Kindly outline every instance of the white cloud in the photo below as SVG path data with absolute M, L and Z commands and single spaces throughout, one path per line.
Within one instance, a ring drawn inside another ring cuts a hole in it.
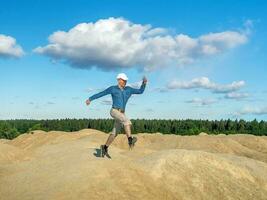
M 230 99 L 242 99 L 246 98 L 250 96 L 248 93 L 240 92 L 229 92 L 231 93 L 227 93 L 225 96 L 225 98 Z
M 48 101 L 47 104 L 50 105 L 54 105 L 55 103 L 51 101 Z
M 16 58 L 21 57 L 24 53 L 22 48 L 16 43 L 16 39 L 10 36 L 5 36 L 7 35 L 0 34 L 0 59 L 1 57 L 5 58 L 14 57 Z
M 246 42 L 247 42 L 247 36 L 238 32 L 230 31 L 226 31 L 224 32 L 216 33 L 212 33 L 205 35 L 201 36 L 199 39 L 200 43 L 202 43 L 204 52 L 205 53 L 205 49 L 207 48 L 208 50 L 206 53 L 209 54 L 213 54 L 218 53 L 226 49 L 234 48 L 235 47 Z
M 171 64 L 178 66 L 194 62 L 197 59 L 224 52 L 247 42 L 248 38 L 246 33 L 241 31 L 227 31 L 216 33 L 210 33 L 193 38 L 185 34 L 171 35 L 167 29 L 159 27 L 153 28 L 149 25 L 135 24 L 122 18 L 110 18 L 98 20 L 94 23 L 82 23 L 77 25 L 68 31 L 57 31 L 49 36 L 49 45 L 37 47 L 34 51 L 38 53 L 43 54 L 56 60 L 61 60 L 75 67 L 82 68 L 88 68 L 95 66 L 105 70 L 112 70 L 120 68 L 125 68 L 138 67 L 147 70 L 153 70 L 159 68 L 166 67 Z
M 169 89 L 168 88 L 160 87 L 156 87 L 149 90 L 153 92 L 157 92 L 164 93 L 169 91 Z
M 180 81 L 174 80 L 167 84 L 167 88 L 170 89 L 188 89 L 199 88 L 208 89 L 215 93 L 227 93 L 239 90 L 239 89 L 245 85 L 245 81 L 235 81 L 229 84 L 218 84 L 209 80 L 209 78 L 205 77 L 200 77 L 198 78 L 193 79 L 190 81 Z
M 210 105 L 216 103 L 218 100 L 217 99 L 207 98 L 206 99 L 202 98 L 195 98 L 193 99 L 185 102 L 188 103 L 193 103 L 201 105 Z
M 254 107 L 247 106 L 245 107 L 238 112 L 236 113 L 239 115 L 253 114 L 256 115 L 263 115 L 267 114 L 267 107 L 260 107 L 262 108 Z
M 154 112 L 154 109 L 150 108 L 145 109 L 146 112 Z

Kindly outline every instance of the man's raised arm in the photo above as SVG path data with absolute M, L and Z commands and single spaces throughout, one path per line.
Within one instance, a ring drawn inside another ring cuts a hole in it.
M 145 76 L 143 79 L 143 81 L 141 87 L 139 89 L 133 88 L 131 88 L 131 93 L 134 94 L 142 94 L 144 91 L 146 86 L 147 80 Z
M 111 94 L 111 90 L 112 86 L 108 87 L 110 88 L 105 89 L 105 90 L 91 96 L 86 100 L 86 104 L 89 105 L 91 101 L 106 95 L 109 94 Z

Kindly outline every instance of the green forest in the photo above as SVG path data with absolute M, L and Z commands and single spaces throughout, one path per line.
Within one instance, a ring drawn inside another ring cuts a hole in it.
M 228 134 L 234 134 L 241 133 L 245 134 L 262 135 L 267 135 L 267 121 L 257 121 L 255 118 L 253 121 L 237 120 L 193 120 L 189 119 L 183 120 L 172 120 L 150 119 L 131 119 L 133 125 L 132 128 L 133 134 L 140 133 L 153 133 L 160 132 L 164 134 L 191 135 L 196 135 L 201 132 L 205 132 L 209 134 L 217 134 L 221 133 Z M 0 138 L 12 139 L 23 133 L 30 133 L 34 130 L 40 130 L 49 131 L 54 130 L 70 132 L 77 131 L 82 129 L 89 128 L 96 129 L 107 133 L 111 131 L 114 123 L 113 119 L 65 119 L 43 120 L 29 120 L 18 119 L 14 120 L 0 120 Z

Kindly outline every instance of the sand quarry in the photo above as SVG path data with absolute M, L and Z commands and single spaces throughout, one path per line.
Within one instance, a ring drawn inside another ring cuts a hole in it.
M 112 159 L 99 157 L 99 146 L 107 139 L 107 134 L 93 129 L 86 129 L 76 132 L 69 133 L 56 131 L 47 132 L 35 131 L 31 134 L 23 134 L 12 140 L 0 140 L 0 198 L 4 200 L 8 199 L 17 200 L 32 199 L 36 200 L 41 199 L 151 199 L 179 199 L 184 200 L 213 199 L 258 199 L 267 199 L 267 136 L 239 135 L 207 135 L 203 133 L 197 136 L 183 136 L 141 133 L 137 135 L 138 142 L 133 150 L 128 149 L 126 135 L 119 135 L 109 149 Z

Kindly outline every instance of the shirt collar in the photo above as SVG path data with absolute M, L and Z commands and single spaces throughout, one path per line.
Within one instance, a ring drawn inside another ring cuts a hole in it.
M 117 87 L 122 90 L 126 88 L 124 86 L 124 88 L 119 86 L 119 84 L 117 84 Z

